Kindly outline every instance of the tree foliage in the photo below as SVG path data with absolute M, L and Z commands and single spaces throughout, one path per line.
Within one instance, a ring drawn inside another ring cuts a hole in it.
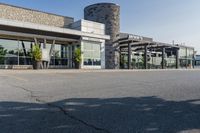
M 32 56 L 33 60 L 37 61 L 41 61 L 42 59 L 42 52 L 40 48 L 39 44 L 37 44 L 33 46 L 32 51 Z
M 82 49 L 78 48 L 74 51 L 74 59 L 76 63 L 81 63 L 82 60 L 81 55 L 81 50 Z

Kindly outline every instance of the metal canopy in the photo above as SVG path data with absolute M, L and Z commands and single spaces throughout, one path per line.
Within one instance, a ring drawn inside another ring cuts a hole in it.
M 121 48 L 128 48 L 128 44 L 130 44 L 132 48 L 133 47 L 139 47 L 143 46 L 152 47 L 158 48 L 159 46 L 160 48 L 165 47 L 175 48 L 179 49 L 180 47 L 175 45 L 164 43 L 159 42 L 151 41 L 142 40 L 141 38 L 121 38 L 119 39 L 114 42 L 116 45 L 116 47 Z
M 167 47 L 170 48 L 174 48 L 178 49 L 181 47 L 178 46 L 165 43 L 155 42 L 140 41 L 136 42 L 132 41 L 133 42 L 129 41 L 124 41 L 126 42 L 121 43 L 123 42 L 118 43 L 118 47 L 123 48 L 127 48 L 129 43 L 131 46 L 132 47 L 145 47 L 143 46 L 158 48 L 166 47 L 167 49 Z
M 117 49 L 119 49 L 120 55 L 122 51 L 123 52 L 127 52 L 128 54 L 128 69 L 131 69 L 131 55 L 133 50 L 138 51 L 136 50 L 140 50 L 144 51 L 144 68 L 147 69 L 147 54 L 149 49 L 159 50 L 159 52 L 162 52 L 162 69 L 165 69 L 164 62 L 165 58 L 165 54 L 166 52 L 170 52 L 174 51 L 176 54 L 176 68 L 179 68 L 179 51 L 180 47 L 175 45 L 164 43 L 152 41 L 143 40 L 142 38 L 121 38 L 114 42 Z

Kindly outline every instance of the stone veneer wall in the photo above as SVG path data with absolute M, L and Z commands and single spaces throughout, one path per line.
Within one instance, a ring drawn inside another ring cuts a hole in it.
M 108 41 L 106 41 L 105 49 L 106 55 L 106 68 L 109 69 L 113 69 L 119 67 L 116 65 L 119 65 L 119 56 L 118 52 L 115 52 L 115 49 L 112 42 L 116 40 L 116 35 L 119 34 L 120 30 L 120 6 L 117 5 L 113 3 L 99 3 L 97 4 L 91 5 L 85 8 L 84 11 L 84 18 L 87 20 L 103 23 L 105 24 L 106 34 L 111 36 L 111 39 Z
M 20 21 L 33 23 L 46 25 L 50 26 L 63 27 L 67 27 L 69 24 L 74 22 L 74 20 L 73 18 L 56 15 L 49 13 L 47 13 L 30 9 L 23 8 L 10 5 L 0 3 L 0 18 L 15 20 Z

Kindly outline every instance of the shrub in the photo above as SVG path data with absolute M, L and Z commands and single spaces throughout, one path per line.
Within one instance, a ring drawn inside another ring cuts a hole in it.
M 41 61 L 42 59 L 42 52 L 40 48 L 39 44 L 37 44 L 33 46 L 32 51 L 32 56 L 34 61 Z
M 76 63 L 81 63 L 82 60 L 81 55 L 81 50 L 82 49 L 78 48 L 74 51 L 74 59 Z

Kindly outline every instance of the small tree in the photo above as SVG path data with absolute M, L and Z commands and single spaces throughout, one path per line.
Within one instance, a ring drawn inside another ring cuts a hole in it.
M 32 51 L 32 57 L 34 61 L 40 62 L 42 59 L 42 52 L 40 48 L 39 44 L 37 44 L 33 46 Z
M 81 48 L 77 48 L 74 52 L 74 59 L 76 67 L 76 68 L 80 68 L 81 60 L 82 62 L 81 53 Z
M 39 44 L 37 44 L 33 46 L 31 56 L 32 54 L 33 62 L 33 68 L 36 69 L 40 69 L 41 67 L 42 56 L 42 52 L 40 48 Z

